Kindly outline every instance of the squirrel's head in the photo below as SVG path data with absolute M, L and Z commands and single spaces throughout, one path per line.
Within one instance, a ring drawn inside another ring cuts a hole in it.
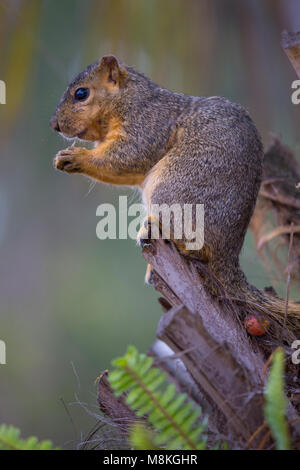
M 89 66 L 72 81 L 63 95 L 50 122 L 51 127 L 55 130 L 61 133 L 66 137 L 71 138 L 77 137 L 84 140 L 95 141 L 101 140 L 104 138 L 109 118 L 112 114 L 116 103 L 122 91 L 126 84 L 128 75 L 126 69 L 120 66 L 116 58 L 112 56 L 105 56 L 99 61 Z

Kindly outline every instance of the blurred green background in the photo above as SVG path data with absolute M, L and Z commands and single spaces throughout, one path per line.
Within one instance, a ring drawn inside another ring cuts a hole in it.
M 51 162 L 57 151 L 69 145 L 49 128 L 49 120 L 61 95 L 71 78 L 88 64 L 109 53 L 138 68 L 164 87 L 194 95 L 223 95 L 244 105 L 250 112 L 267 145 L 270 130 L 280 135 L 299 157 L 299 129 L 300 107 L 291 104 L 291 82 L 297 78 L 280 45 L 280 34 L 283 29 L 300 30 L 300 2 L 296 0 L 99 0 L 1 0 L 0 5 L 0 78 L 7 84 L 7 105 L 0 105 L 1 162 L 0 183 L 0 209 L 1 299 L 0 338 L 7 343 L 7 365 L 0 366 L 0 421 L 19 426 L 24 435 L 36 434 L 41 438 L 49 437 L 59 446 L 73 449 L 96 422 L 78 402 L 84 403 L 91 412 L 97 411 L 95 377 L 110 364 L 111 359 L 123 353 L 129 343 L 134 343 L 142 352 L 148 349 L 155 337 L 156 326 L 161 314 L 156 292 L 142 282 L 146 264 L 133 240 L 99 241 L 96 237 L 96 207 L 103 202 L 117 203 L 119 194 L 130 194 L 132 203 L 137 201 L 137 195 L 130 190 L 98 184 L 94 187 L 88 179 L 54 172 Z M 252 236 L 248 235 L 242 258 L 242 264 L 250 280 L 260 288 L 280 279 L 269 279 L 253 249 Z M 75 424 L 74 430 L 62 401 L 66 404 Z M 284 275 L 279 288 L 284 292 Z

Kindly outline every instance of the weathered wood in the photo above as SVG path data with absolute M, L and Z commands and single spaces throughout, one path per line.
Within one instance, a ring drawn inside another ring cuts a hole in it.
M 194 401 L 196 405 L 201 407 L 202 412 L 199 421 L 203 421 L 203 417 L 208 417 L 208 425 L 205 431 L 209 447 L 214 447 L 218 442 L 227 440 L 228 444 L 233 446 L 236 444 L 228 441 L 228 433 L 221 435 L 222 423 L 224 430 L 227 430 L 224 416 L 221 413 L 216 406 L 212 406 L 200 389 L 196 383 L 184 362 L 184 356 L 191 351 L 194 347 L 174 353 L 175 348 L 171 349 L 166 342 L 160 340 L 156 340 L 148 353 L 155 358 L 154 366 L 158 367 L 166 372 L 168 377 L 169 382 L 174 383 L 179 393 L 186 393 L 190 401 Z M 184 308 L 180 305 L 179 309 Z
M 153 240 L 143 250 L 144 257 L 152 264 L 154 275 L 152 279 L 155 288 L 161 292 L 174 307 L 164 314 L 158 326 L 157 336 L 169 346 L 174 353 L 183 353 L 180 359 L 185 366 L 190 378 L 190 383 L 198 388 L 198 394 L 193 393 L 193 397 L 209 414 L 209 429 L 219 435 L 226 436 L 240 446 L 245 445 L 252 434 L 263 422 L 262 407 L 262 390 L 261 375 L 264 364 L 263 355 L 255 343 L 250 341 L 238 318 L 229 306 L 216 300 L 206 292 L 200 276 L 195 267 L 180 255 L 172 244 L 167 244 L 162 240 Z M 175 379 L 182 387 L 182 379 L 175 374 Z M 251 445 L 256 446 L 254 440 Z
M 254 387 L 246 370 L 240 367 L 228 350 L 225 344 L 221 344 L 214 340 L 204 328 L 200 315 L 194 315 L 184 307 L 175 307 L 163 316 L 158 328 L 157 336 L 171 347 L 173 351 L 178 352 L 186 349 L 188 352 L 182 356 L 182 360 L 202 394 L 203 393 L 211 408 L 210 414 L 211 420 L 210 427 L 218 433 L 228 436 L 234 435 L 236 444 L 240 440 L 247 442 L 254 431 L 263 422 L 262 409 L 262 399 L 259 388 Z M 202 404 L 201 394 L 198 399 L 198 404 Z
M 195 266 L 180 255 L 172 243 L 167 243 L 163 240 L 153 240 L 143 248 L 143 255 L 152 266 L 154 273 L 152 280 L 155 288 L 166 297 L 167 302 L 161 302 L 165 312 L 158 326 L 157 335 L 174 353 L 176 358 L 185 366 L 185 374 L 182 369 L 174 369 L 170 364 L 171 358 L 163 367 L 168 373 L 170 378 L 182 390 L 189 391 L 189 396 L 199 404 L 209 416 L 209 430 L 217 436 L 225 436 L 232 446 L 245 448 L 250 438 L 263 423 L 263 386 L 262 373 L 264 369 L 264 358 L 258 342 L 249 338 L 240 322 L 238 312 L 233 306 L 225 302 L 220 302 L 206 291 L 203 280 Z M 299 434 L 298 416 L 290 403 L 287 415 L 290 422 L 298 424 L 292 426 L 294 435 Z M 262 438 L 259 432 L 255 438 L 251 440 L 250 447 L 255 449 Z M 153 346 L 151 353 L 158 357 L 163 358 Z
M 199 274 L 194 265 L 186 260 L 180 255 L 172 244 L 167 244 L 162 240 L 152 240 L 151 245 L 144 246 L 143 253 L 148 262 L 151 263 L 156 274 L 153 278 L 153 283 L 156 289 L 160 291 L 173 306 L 182 304 L 187 307 L 189 311 L 195 315 L 199 315 L 203 323 L 204 327 L 214 340 L 221 344 L 226 343 L 234 358 L 242 364 L 248 371 L 252 378 L 252 383 L 260 385 L 260 377 L 264 362 L 263 356 L 254 342 L 250 340 L 244 328 L 242 328 L 238 317 L 231 308 L 213 298 L 206 292 Z
M 300 32 L 296 32 L 296 33 L 284 31 L 283 30 L 281 43 L 284 50 L 296 72 L 299 78 L 300 78 Z

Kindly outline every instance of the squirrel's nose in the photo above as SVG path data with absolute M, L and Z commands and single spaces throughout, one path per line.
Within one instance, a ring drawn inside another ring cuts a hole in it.
M 54 131 L 60 132 L 60 129 L 58 121 L 56 117 L 57 116 L 52 116 L 51 120 L 50 121 L 50 125 Z

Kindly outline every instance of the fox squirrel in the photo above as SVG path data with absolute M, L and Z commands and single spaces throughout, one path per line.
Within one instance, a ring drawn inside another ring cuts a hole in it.
M 203 203 L 205 212 L 205 239 L 203 248 L 193 255 L 203 262 L 226 289 L 229 295 L 253 305 L 261 313 L 269 313 L 277 323 L 284 324 L 285 301 L 261 291 L 249 284 L 239 265 L 239 256 L 250 219 L 254 209 L 261 181 L 263 161 L 263 148 L 259 134 L 248 113 L 241 106 L 221 97 L 196 97 L 175 93 L 160 87 L 144 75 L 133 68 L 120 63 L 112 56 L 106 56 L 89 66 L 74 79 L 63 95 L 51 120 L 51 127 L 68 138 L 78 138 L 96 143 L 91 151 L 81 147 L 72 147 L 59 151 L 54 160 L 54 165 L 57 169 L 70 173 L 81 173 L 102 182 L 121 185 L 138 185 L 141 189 L 144 202 L 150 217 L 152 204 L 192 204 Z M 300 303 L 289 302 L 287 324 L 293 332 L 300 329 Z M 174 240 L 180 251 L 184 252 L 182 242 Z

